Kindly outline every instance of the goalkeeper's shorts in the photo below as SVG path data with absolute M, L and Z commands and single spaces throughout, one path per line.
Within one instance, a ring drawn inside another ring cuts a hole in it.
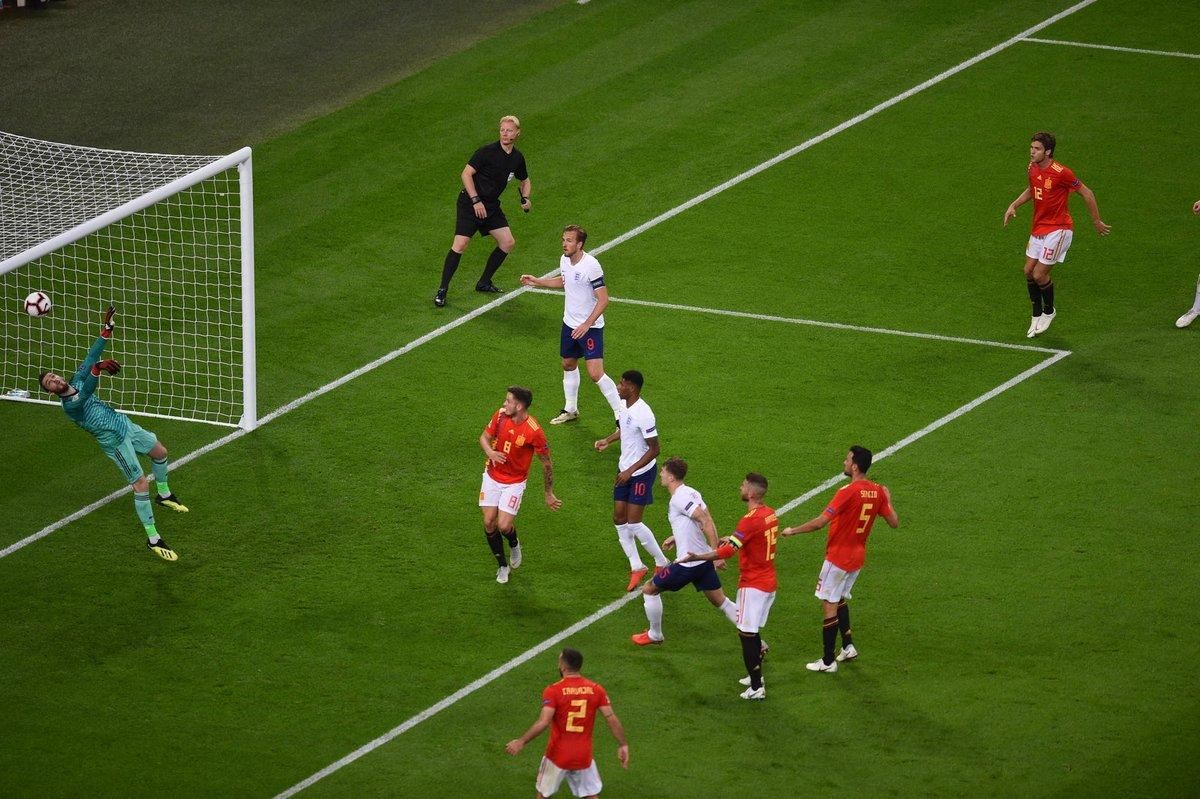
M 115 447 L 111 448 L 102 445 L 102 449 L 109 458 L 118 466 L 128 483 L 134 483 L 146 474 L 138 460 L 138 454 L 147 454 L 153 448 L 157 441 L 155 434 L 145 430 L 134 422 L 128 421 L 129 429 L 122 441 Z

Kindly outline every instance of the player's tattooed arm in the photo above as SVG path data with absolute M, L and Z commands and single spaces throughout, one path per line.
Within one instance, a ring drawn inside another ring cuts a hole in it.
M 557 510 L 561 507 L 562 503 L 553 493 L 553 469 L 551 459 L 549 454 L 539 454 L 543 469 L 546 504 L 553 510 Z

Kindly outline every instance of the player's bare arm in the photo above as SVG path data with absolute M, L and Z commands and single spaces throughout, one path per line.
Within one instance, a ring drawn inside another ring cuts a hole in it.
M 1194 214 L 1200 215 L 1200 199 L 1193 205 L 1192 209 Z
M 517 739 L 510 740 L 505 747 L 508 754 L 515 756 L 522 750 L 527 743 L 541 734 L 549 725 L 554 717 L 555 709 L 551 707 L 543 707 L 537 720 L 524 734 Z
M 604 439 L 597 440 L 594 444 L 596 451 L 602 452 L 610 445 L 619 439 L 620 435 L 619 426 L 614 432 Z
M 886 485 L 881 486 L 890 508 L 888 514 L 884 515 L 884 520 L 894 529 L 899 527 L 899 518 L 892 502 L 890 491 Z
M 503 453 L 495 449 L 491 445 L 491 440 L 485 431 L 480 437 L 480 445 L 486 456 L 489 460 L 497 464 L 504 464 L 507 460 L 507 456 Z
M 533 286 L 545 288 L 558 289 L 564 288 L 565 282 L 561 275 L 548 278 L 541 278 L 528 274 L 522 274 L 520 280 L 521 284 L 527 286 Z
M 554 494 L 552 489 L 553 483 L 553 472 L 551 459 L 549 454 L 539 454 L 543 469 L 545 493 L 545 503 L 553 510 L 557 510 L 561 507 L 562 503 Z
M 1108 235 L 1111 230 L 1111 226 L 1107 225 L 1101 218 L 1096 199 L 1094 193 L 1086 185 L 1081 182 L 1079 187 L 1078 192 L 1084 200 L 1092 219 L 1093 225 L 1098 234 L 1102 236 Z
M 472 203 L 473 212 L 477 218 L 482 219 L 486 218 L 487 214 L 486 209 L 482 201 L 478 196 L 477 188 L 474 181 L 474 176 L 477 170 L 468 163 L 461 174 L 461 179 L 468 196 Z
M 1006 227 L 1011 220 L 1016 216 L 1017 209 L 1031 199 L 1031 192 L 1027 187 L 1010 205 L 1007 209 L 1004 216 L 1003 225 Z
M 714 522 L 708 509 L 704 507 L 698 507 L 691 513 L 691 518 L 699 524 L 703 533 L 711 548 L 714 550 L 719 546 L 718 536 Z M 724 558 L 715 558 L 714 563 L 715 567 L 719 569 L 724 569 L 726 565 Z
M 531 180 L 527 178 L 519 183 L 520 203 L 522 210 L 527 213 L 532 209 L 530 196 L 531 188 Z
M 824 528 L 828 523 L 832 517 L 823 512 L 822 514 L 801 525 L 794 527 L 788 527 L 781 531 L 781 535 L 786 537 L 798 534 L 802 534 L 812 532 Z
M 598 709 L 604 717 L 614 737 L 618 743 L 617 757 L 623 768 L 628 768 L 629 764 L 629 750 L 622 724 L 611 707 L 606 705 Z
M 702 553 L 693 553 L 689 552 L 686 556 L 680 558 L 675 562 L 684 563 L 707 560 L 712 561 L 725 559 L 719 550 L 724 548 L 733 546 L 729 537 L 725 537 L 718 540 L 718 544 L 717 549 Z
M 584 337 L 595 322 L 603 313 L 609 302 L 609 298 L 607 287 L 602 286 L 594 290 L 594 295 L 597 301 L 590 315 L 578 326 L 572 331 L 571 336 L 573 340 L 578 340 Z
M 627 483 L 638 470 L 655 460 L 658 456 L 660 452 L 660 446 L 657 435 L 649 439 L 645 439 L 648 449 L 641 458 L 624 471 L 618 473 L 615 481 L 615 485 L 623 485 Z M 617 434 L 619 437 L 619 429 Z

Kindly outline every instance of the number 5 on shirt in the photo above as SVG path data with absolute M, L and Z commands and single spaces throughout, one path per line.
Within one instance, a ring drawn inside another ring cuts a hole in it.
M 859 524 L 855 531 L 858 534 L 864 534 L 872 519 L 871 512 L 873 508 L 873 503 L 864 503 L 861 508 Z

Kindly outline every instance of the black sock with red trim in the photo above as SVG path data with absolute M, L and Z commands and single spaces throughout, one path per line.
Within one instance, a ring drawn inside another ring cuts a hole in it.
M 1036 317 L 1043 315 L 1043 297 L 1042 292 L 1036 281 L 1031 278 L 1027 278 L 1027 286 L 1028 292 L 1032 305 L 1032 316 Z
M 833 663 L 835 657 L 834 652 L 837 636 L 839 631 L 838 622 L 837 615 L 824 619 L 823 628 L 823 643 L 824 649 L 823 660 L 826 665 Z
M 757 689 L 762 687 L 762 673 L 761 669 L 762 659 L 762 645 L 759 633 L 748 633 L 739 630 L 738 634 L 740 638 L 744 663 L 748 674 L 751 680 L 751 689 Z
M 843 649 L 852 645 L 852 635 L 848 605 L 844 599 L 839 602 L 838 609 L 838 617 L 839 629 L 841 634 Z
M 1051 314 L 1055 313 L 1054 291 L 1054 285 L 1052 280 L 1047 280 L 1045 283 L 1038 286 L 1041 298 L 1041 302 L 1044 314 Z
M 503 542 L 499 533 L 490 533 L 485 529 L 485 533 L 489 547 L 495 557 L 499 567 L 506 567 L 508 564 L 504 551 Z

